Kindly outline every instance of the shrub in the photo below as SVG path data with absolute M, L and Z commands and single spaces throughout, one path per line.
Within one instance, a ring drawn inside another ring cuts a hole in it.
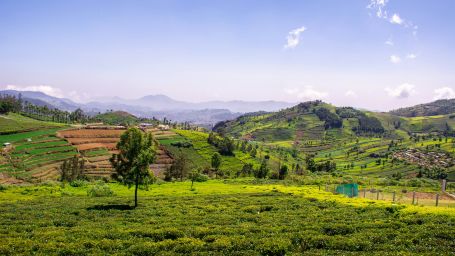
M 205 182 L 209 180 L 207 179 L 209 179 L 207 175 L 203 174 L 199 174 L 195 179 L 194 181 L 197 182 Z
M 88 182 L 84 180 L 76 180 L 72 181 L 69 183 L 71 187 L 86 187 L 88 184 Z
M 105 183 L 101 181 L 98 181 L 95 185 L 89 188 L 87 192 L 88 196 L 92 197 L 96 197 L 113 196 L 114 194 L 114 193 L 108 185 L 108 184 Z
M 0 184 L 0 191 L 4 191 L 7 190 L 7 186 L 2 184 Z

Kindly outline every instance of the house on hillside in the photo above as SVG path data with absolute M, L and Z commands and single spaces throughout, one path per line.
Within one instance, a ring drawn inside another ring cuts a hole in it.
M 150 128 L 154 126 L 154 124 L 146 123 L 140 123 L 139 126 L 141 128 Z
M 159 130 L 165 131 L 170 129 L 169 125 L 167 125 L 159 124 L 158 127 Z

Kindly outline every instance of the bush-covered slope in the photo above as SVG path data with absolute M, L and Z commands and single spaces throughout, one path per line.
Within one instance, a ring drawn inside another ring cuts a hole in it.
M 455 99 L 441 99 L 443 100 L 438 100 L 430 103 L 422 104 L 410 107 L 402 108 L 395 110 L 389 112 L 394 115 L 406 117 L 429 116 L 444 115 L 448 114 L 455 113 Z
M 108 112 L 101 114 L 97 115 L 95 118 L 100 121 L 106 124 L 115 125 L 128 125 L 137 124 L 140 120 L 135 116 L 127 112 L 121 111 L 114 111 L 112 112 Z

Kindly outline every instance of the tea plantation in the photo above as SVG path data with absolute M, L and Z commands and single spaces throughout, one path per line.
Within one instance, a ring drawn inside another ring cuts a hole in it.
M 132 191 L 115 183 L 100 185 L 80 183 L 63 187 L 57 184 L 23 187 L 4 187 L 0 193 L 0 254 L 53 255 L 201 255 L 331 255 L 335 254 L 348 255 L 354 254 L 377 255 L 421 255 L 453 254 L 455 247 L 455 211 L 445 208 L 407 206 L 359 199 L 350 199 L 320 191 L 314 186 L 287 186 L 283 184 L 257 185 L 253 180 L 235 181 L 212 181 L 197 183 L 194 190 L 190 190 L 190 182 L 156 184 L 140 191 L 139 207 L 135 209 L 130 208 Z M 86 192 L 100 186 L 115 195 L 102 197 L 89 197 Z

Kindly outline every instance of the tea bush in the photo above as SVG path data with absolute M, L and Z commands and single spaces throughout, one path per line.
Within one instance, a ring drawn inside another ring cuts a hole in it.
M 90 187 L 87 191 L 87 195 L 91 197 L 96 197 L 113 196 L 114 194 L 114 193 L 111 189 L 108 184 L 107 184 L 102 181 L 97 181 L 97 183 L 93 186 Z

